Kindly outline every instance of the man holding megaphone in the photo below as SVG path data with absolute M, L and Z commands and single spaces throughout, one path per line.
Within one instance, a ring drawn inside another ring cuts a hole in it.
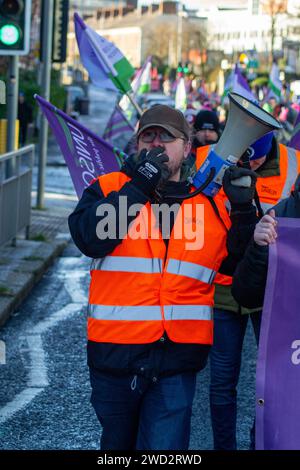
M 240 371 L 242 347 L 248 319 L 248 315 L 241 315 L 241 313 L 250 313 L 250 311 L 242 308 L 234 300 L 231 294 L 232 277 L 218 273 L 215 279 L 216 284 L 214 318 L 215 322 L 214 337 L 214 344 L 210 354 L 211 370 L 210 405 L 215 449 L 236 450 L 236 441 L 237 385 Z M 300 169 L 300 153 L 277 143 L 272 131 L 252 142 L 247 141 L 249 146 L 242 156 L 242 164 L 257 172 L 258 179 L 256 185 L 257 191 L 256 202 L 260 215 L 282 199 L 288 196 L 290 190 Z M 257 341 L 259 333 L 261 311 L 261 307 L 251 312 L 251 318 Z M 235 124 L 236 134 L 234 138 L 237 143 L 241 140 L 246 141 L 248 137 L 243 128 L 244 117 L 240 115 L 240 125 Z M 209 153 L 209 146 L 198 149 L 197 156 L 198 167 L 202 165 Z M 253 133 L 260 132 L 260 121 L 255 119 L 255 108 L 253 108 Z M 231 116 L 231 121 L 236 121 L 236 116 Z M 233 107 L 233 115 L 238 114 Z M 276 121 L 273 126 L 276 128 Z
M 222 263 L 227 266 L 226 273 L 232 274 L 252 235 L 256 221 L 256 211 L 252 205 L 256 176 L 250 169 L 230 168 L 224 179 L 224 191 L 232 204 L 231 223 L 222 198 L 217 195 L 213 198 L 202 193 L 209 184 L 209 179 L 195 189 L 184 166 L 191 147 L 188 123 L 181 112 L 165 105 L 157 105 L 142 113 L 137 132 L 138 155 L 128 158 L 120 171 L 100 176 L 84 192 L 76 208 L 69 218 L 69 225 L 74 242 L 83 253 L 92 258 L 88 316 L 88 359 L 92 389 L 92 403 L 102 427 L 101 450 L 186 450 L 189 444 L 191 412 L 196 383 L 196 374 L 205 367 L 213 336 L 213 316 L 214 278 Z M 234 184 L 242 177 L 250 178 L 250 185 L 239 188 Z M 170 230 L 164 230 L 165 214 Z M 201 237 L 197 246 L 192 241 Z

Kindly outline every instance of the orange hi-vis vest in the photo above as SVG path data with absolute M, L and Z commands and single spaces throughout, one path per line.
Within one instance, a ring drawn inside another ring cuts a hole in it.
M 258 176 L 256 187 L 260 202 L 263 210 L 266 212 L 282 200 L 289 196 L 298 174 L 300 173 L 300 151 L 279 144 L 279 168 L 280 174 L 277 176 L 262 177 Z M 209 153 L 211 146 L 207 145 L 208 146 L 198 147 L 196 155 L 196 168 L 198 169 L 202 165 Z M 232 285 L 232 277 L 218 273 L 217 274 L 214 282 L 217 284 L 228 285 Z M 218 195 L 223 198 L 227 198 L 222 188 Z
M 279 144 L 279 167 L 280 173 L 278 176 L 262 177 L 258 177 L 256 186 L 262 208 L 266 212 L 282 200 L 289 197 L 293 186 L 300 171 L 300 152 L 292 148 Z
M 153 214 L 153 208 L 149 202 L 145 204 L 139 214 L 130 225 L 127 234 L 122 241 L 107 257 L 93 260 L 91 268 L 91 280 L 89 293 L 88 326 L 88 339 L 97 342 L 107 342 L 123 344 L 144 344 L 156 341 L 166 332 L 172 341 L 182 343 L 212 344 L 213 336 L 213 309 L 214 287 L 213 281 L 222 261 L 227 256 L 226 243 L 227 229 L 231 224 L 224 203 L 215 198 L 221 219 L 217 216 L 212 206 L 206 197 L 201 194 L 182 202 L 171 232 L 167 249 Z M 100 176 L 97 180 L 105 197 L 112 191 L 119 191 L 131 178 L 120 172 Z M 204 234 L 198 249 L 187 249 L 195 232 Z M 182 237 L 176 236 L 182 230 Z M 138 238 L 137 233 L 144 234 Z M 148 230 L 151 226 L 150 236 Z

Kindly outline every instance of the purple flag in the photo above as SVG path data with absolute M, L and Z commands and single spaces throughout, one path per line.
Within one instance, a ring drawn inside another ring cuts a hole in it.
M 134 73 L 134 69 L 118 48 L 112 43 L 99 35 L 88 26 L 84 22 L 76 12 L 74 15 L 75 33 L 82 63 L 88 72 L 93 83 L 97 86 L 124 93 L 126 93 L 131 90 L 130 80 Z
M 117 104 L 107 124 L 103 135 L 103 139 L 104 139 L 112 144 L 115 140 L 121 136 L 128 134 L 127 141 L 128 141 L 134 132 L 134 128 L 132 124 L 128 121 L 118 104 Z
M 294 131 L 293 131 L 291 139 L 288 145 L 288 146 L 293 148 L 297 150 L 300 150 L 300 113 L 299 111 L 295 124 Z
M 270 245 L 268 276 L 263 311 L 257 367 L 256 398 L 256 450 L 300 450 L 300 402 L 299 398 L 300 382 L 300 247 L 299 243 L 300 231 L 300 219 L 284 218 L 278 218 L 278 237 L 275 244 Z
M 239 64 L 235 64 L 234 71 L 231 72 L 226 81 L 222 98 L 223 101 L 230 91 L 232 91 L 241 95 L 247 99 L 253 102 L 257 103 L 257 100 L 252 92 L 250 87 L 246 79 L 242 74 L 238 65 Z
M 60 147 L 69 170 L 78 197 L 80 198 L 85 188 L 88 187 L 92 180 L 103 174 L 118 171 L 126 155 L 105 141 L 76 121 L 38 95 L 34 95 L 37 101 L 46 117 Z
M 242 74 L 237 64 L 235 66 L 234 75 L 233 86 L 232 91 L 237 93 L 241 95 L 247 99 L 253 102 L 257 102 L 257 100 L 254 96 L 246 79 Z

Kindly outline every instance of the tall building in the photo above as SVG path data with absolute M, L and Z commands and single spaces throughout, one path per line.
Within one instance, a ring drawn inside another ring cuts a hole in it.
M 287 71 L 300 74 L 300 0 L 284 0 L 276 3 L 282 7 L 272 15 L 270 5 L 276 5 L 273 0 L 202 0 L 198 15 L 207 18 L 208 35 L 210 47 L 210 52 L 218 57 L 220 52 L 232 62 L 236 61 L 242 52 L 255 52 L 259 59 L 261 65 L 267 67 L 270 60 L 272 49 L 275 57 L 285 59 Z

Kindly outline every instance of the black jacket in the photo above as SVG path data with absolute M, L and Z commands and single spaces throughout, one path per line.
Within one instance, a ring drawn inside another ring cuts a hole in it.
M 247 249 L 244 257 L 238 265 L 233 278 L 232 290 L 232 294 L 236 301 L 243 306 L 249 308 L 253 308 L 262 307 L 263 303 L 267 276 L 268 260 L 268 246 L 259 246 L 252 240 Z M 300 218 L 300 176 L 299 174 L 294 190 L 289 198 L 283 200 L 274 207 L 275 211 L 277 217 L 281 217 Z
M 131 345 L 123 344 L 99 343 L 88 340 L 88 363 L 90 367 L 116 374 L 142 374 L 150 378 L 174 374 L 186 371 L 197 371 L 203 368 L 206 364 L 210 346 L 195 344 L 184 344 L 172 342 L 165 334 L 160 340 L 149 344 L 135 344 Z M 118 221 L 118 195 L 124 195 L 128 196 L 128 207 L 132 204 L 138 203 L 145 204 L 148 200 L 147 196 L 130 182 L 126 183 L 119 192 L 112 192 L 105 198 L 97 180 L 85 190 L 76 208 L 69 218 L 69 228 L 75 244 L 87 257 L 98 258 L 104 257 L 113 251 L 116 246 L 121 243 L 122 239 L 114 239 L 98 240 L 96 233 L 96 225 L 102 218 L 96 215 L 97 207 L 105 203 L 110 203 L 115 206 Z M 256 221 L 255 208 L 250 205 L 242 210 L 232 214 L 232 226 L 229 232 L 228 241 L 228 250 L 230 254 L 222 265 L 223 272 L 232 275 L 237 264 L 241 258 L 252 235 Z M 172 204 L 180 201 L 169 198 L 164 200 L 165 195 L 188 194 L 189 190 L 189 185 L 186 180 L 177 183 L 173 182 L 167 182 L 160 203 Z M 133 164 L 129 158 L 122 171 L 131 177 Z M 135 217 L 127 217 L 127 227 L 134 218 Z M 167 246 L 169 240 L 164 240 Z

